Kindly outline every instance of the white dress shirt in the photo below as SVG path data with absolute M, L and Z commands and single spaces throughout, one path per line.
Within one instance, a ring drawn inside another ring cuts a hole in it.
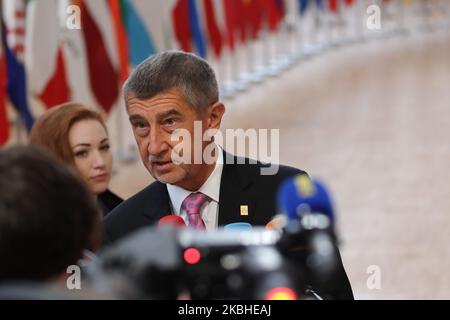
M 181 212 L 181 206 L 184 199 L 192 193 L 200 192 L 208 196 L 211 200 L 200 209 L 200 214 L 205 224 L 206 230 L 209 231 L 217 229 L 218 225 L 219 198 L 220 192 L 220 188 L 223 166 L 223 150 L 217 145 L 217 158 L 214 170 L 212 172 L 204 184 L 196 191 L 189 191 L 175 185 L 167 184 L 167 187 L 172 207 L 173 213 L 182 217 L 186 223 L 188 221 L 186 212 Z

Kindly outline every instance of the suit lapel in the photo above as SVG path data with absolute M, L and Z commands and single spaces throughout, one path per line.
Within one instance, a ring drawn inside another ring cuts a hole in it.
M 250 186 L 253 182 L 251 166 L 237 163 L 237 158 L 230 154 L 224 152 L 224 164 L 221 181 L 219 204 L 219 212 L 218 223 L 220 227 L 231 223 L 242 222 L 252 223 L 255 213 L 254 213 L 256 198 L 252 195 Z

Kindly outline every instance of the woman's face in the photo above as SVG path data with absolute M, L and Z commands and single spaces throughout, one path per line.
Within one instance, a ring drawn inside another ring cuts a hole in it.
M 111 175 L 112 165 L 112 155 L 110 149 L 109 139 L 106 130 L 99 121 L 92 119 L 88 119 L 79 121 L 72 126 L 69 132 L 69 141 L 74 157 L 74 161 L 75 167 L 79 174 L 87 184 L 92 192 L 97 195 L 105 191 L 108 187 Z

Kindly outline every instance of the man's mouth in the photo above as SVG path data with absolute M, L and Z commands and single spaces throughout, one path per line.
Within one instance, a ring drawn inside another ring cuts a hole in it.
M 152 165 L 156 170 L 161 171 L 170 169 L 173 164 L 173 162 L 171 161 L 152 161 Z

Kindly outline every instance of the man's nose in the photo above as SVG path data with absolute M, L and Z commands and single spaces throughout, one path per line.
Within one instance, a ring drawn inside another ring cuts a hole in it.
M 161 131 L 159 128 L 152 128 L 150 135 L 150 139 L 148 149 L 149 155 L 154 156 L 152 157 L 157 157 L 161 155 L 170 148 L 169 147 L 167 140 L 168 137 L 166 133 Z

